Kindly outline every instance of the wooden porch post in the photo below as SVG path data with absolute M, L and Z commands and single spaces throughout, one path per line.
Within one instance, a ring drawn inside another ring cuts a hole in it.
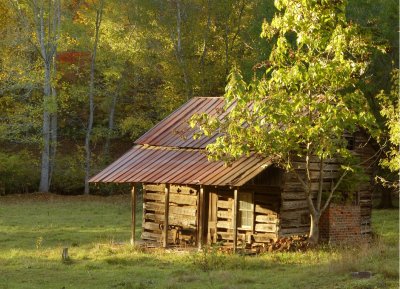
M 130 242 L 132 246 L 135 244 L 135 231 L 136 227 L 135 224 L 136 206 L 136 199 L 135 184 L 133 184 L 131 192 L 131 216 L 132 220 L 131 225 L 131 238 Z
M 198 213 L 197 211 L 198 217 L 198 239 L 197 237 L 198 245 L 198 249 L 201 250 L 203 246 L 203 233 L 204 213 L 204 191 L 203 187 L 200 187 L 199 196 Z
M 165 189 L 165 205 L 164 218 L 163 239 L 163 247 L 166 248 L 167 248 L 168 242 L 168 229 L 169 225 L 168 221 L 169 213 L 169 201 L 170 185 L 168 184 L 166 184 Z
M 234 189 L 234 202 L 233 219 L 233 252 L 236 253 L 237 241 L 237 224 L 238 200 L 238 190 L 236 189 Z

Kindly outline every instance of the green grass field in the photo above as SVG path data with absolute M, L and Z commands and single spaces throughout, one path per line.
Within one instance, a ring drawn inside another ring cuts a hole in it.
M 399 235 L 398 210 L 373 211 L 374 230 L 377 236 L 373 244 L 352 248 L 321 248 L 302 253 L 271 253 L 258 256 L 247 256 L 225 255 L 214 253 L 181 252 L 157 250 L 153 252 L 144 252 L 129 245 L 130 229 L 130 209 L 128 196 L 110 197 L 63 197 L 46 195 L 42 197 L 33 197 L 0 197 L 0 289 L 13 288 L 50 288 L 54 289 L 91 288 L 171 288 L 222 288 L 226 289 L 245 288 L 355 288 L 359 289 L 388 288 L 399 288 Z M 351 277 L 349 272 L 370 270 L 375 275 L 370 279 L 358 280 Z M 70 262 L 62 263 L 61 252 L 64 247 L 69 247 Z M 138 220 L 136 236 L 140 236 L 140 220 Z

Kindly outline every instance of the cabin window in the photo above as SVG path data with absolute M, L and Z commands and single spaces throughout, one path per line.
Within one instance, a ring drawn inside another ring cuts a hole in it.
M 238 227 L 246 229 L 251 229 L 253 225 L 253 194 L 251 193 L 243 192 L 239 192 L 238 217 Z

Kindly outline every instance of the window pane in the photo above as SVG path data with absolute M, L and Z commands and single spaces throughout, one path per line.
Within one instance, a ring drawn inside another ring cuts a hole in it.
M 252 197 L 252 193 L 239 193 L 239 210 L 238 215 L 239 213 L 238 219 L 239 223 L 239 227 L 251 228 L 252 227 L 253 219 L 253 210 Z

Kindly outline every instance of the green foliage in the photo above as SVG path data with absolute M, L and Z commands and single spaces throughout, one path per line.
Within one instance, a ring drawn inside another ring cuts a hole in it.
M 77 154 L 76 153 L 59 155 L 56 160 L 56 165 L 53 173 L 52 180 L 52 190 L 60 193 L 69 194 L 79 194 L 83 189 L 84 184 L 82 180 L 84 179 L 84 165 L 83 152 Z
M 208 272 L 224 268 L 226 259 L 226 255 L 220 251 L 218 246 L 205 246 L 199 253 L 195 254 L 192 256 L 193 260 L 193 264 L 200 269 L 205 272 Z
M 319 27 L 319 18 L 330 24 L 337 20 L 329 19 L 330 3 L 322 1 L 324 9 L 318 11 L 313 1 L 303 1 L 310 7 L 314 5 L 314 12 L 304 15 L 299 27 L 295 26 L 293 17 L 277 17 L 271 22 L 276 9 L 273 5 L 274 1 L 210 0 L 179 0 L 169 1 L 147 0 L 105 1 L 103 19 L 96 65 L 94 136 L 95 151 L 103 151 L 103 147 L 109 141 L 111 155 L 109 161 L 121 154 L 118 148 L 136 138 L 192 96 L 215 96 L 224 94 L 228 72 L 235 64 L 242 75 L 231 81 L 231 85 L 243 78 L 240 90 L 249 91 L 247 83 L 251 83 L 255 94 L 262 95 L 262 91 L 256 93 L 257 81 L 251 82 L 252 77 L 257 77 L 261 83 L 271 78 L 273 69 L 275 79 L 281 78 L 288 87 L 290 93 L 316 82 L 321 89 L 329 82 L 340 82 L 349 67 L 340 63 L 339 52 L 336 64 L 329 65 L 324 61 L 314 61 L 313 55 L 305 53 L 306 47 L 322 45 L 332 31 L 332 27 L 327 29 L 320 38 L 314 38 Z M 39 151 L 42 145 L 42 128 L 43 108 L 57 113 L 58 133 L 57 153 L 61 160 L 77 154 L 74 147 L 83 145 L 88 115 L 87 89 L 93 34 L 96 1 L 83 1 L 67 0 L 62 2 L 60 35 L 52 84 L 58 97 L 51 97 L 43 103 L 43 62 L 35 44 L 37 40 L 30 3 L 35 1 L 3 1 L 0 5 L 0 110 L 0 140 L 7 146 L 18 144 L 30 151 L 35 159 L 39 159 Z M 390 86 L 389 72 L 398 66 L 398 3 L 393 1 L 350 0 L 345 12 L 352 24 L 343 28 L 342 35 L 351 35 L 357 24 L 370 35 L 373 42 L 385 47 L 386 53 L 368 51 L 362 56 L 372 55 L 373 63 L 367 69 L 364 83 L 360 86 L 379 123 L 384 122 L 380 116 L 380 100 L 375 97 L 381 89 L 388 93 Z M 281 22 L 286 25 L 287 35 L 275 35 L 272 39 L 260 38 L 260 34 L 271 36 Z M 348 101 L 363 102 L 357 89 L 350 88 Z M 178 51 L 177 3 L 180 3 L 180 50 Z M 297 1 L 288 9 L 299 15 L 303 12 Z M 332 37 L 332 45 L 338 48 L 344 39 Z M 44 20 L 48 20 L 47 4 L 55 4 L 54 0 L 43 1 L 46 6 Z M 273 59 L 283 65 L 278 69 L 270 66 Z M 299 33 L 291 31 L 301 29 L 301 25 L 313 28 Z M 292 54 L 299 46 L 303 47 L 303 55 Z M 343 19 L 343 1 L 336 1 Z M 237 152 L 249 152 L 249 146 L 244 144 Z M 280 9 L 286 7 L 287 1 L 276 1 Z M 297 62 L 296 69 L 289 70 L 287 66 Z M 316 126 L 311 137 L 319 137 Z M 345 61 L 353 50 L 342 55 Z M 249 131 L 249 135 L 258 138 L 254 131 Z M 311 61 L 311 68 L 305 65 L 306 61 Z M 360 47 L 357 39 L 352 45 Z M 303 81 L 307 73 L 310 79 Z M 266 24 L 260 27 L 264 19 Z M 232 127 L 233 131 L 240 129 Z
M 277 1 L 276 6 L 281 12 L 275 16 L 271 23 L 264 22 L 262 36 L 277 40 L 270 55 L 267 69 L 263 77 L 248 84 L 244 81 L 240 71 L 236 68 L 232 70 L 226 90 L 226 108 L 234 105 L 226 120 L 220 121 L 202 115 L 193 121 L 192 125 L 198 123 L 207 136 L 218 127 L 225 134 L 207 148 L 213 158 L 237 158 L 252 151 L 271 157 L 287 169 L 291 168 L 290 155 L 307 156 L 316 155 L 323 159 L 340 156 L 344 159 L 351 158 L 343 138 L 345 132 L 352 133 L 361 127 L 368 128 L 373 127 L 373 119 L 362 93 L 357 87 L 358 81 L 365 71 L 369 62 L 368 56 L 371 49 L 368 39 L 364 39 L 359 32 L 357 26 L 345 23 L 345 1 L 319 3 L 312 1 Z
M 38 183 L 38 176 L 32 173 L 38 170 L 38 163 L 32 154 L 27 151 L 23 150 L 24 151 L 10 153 L 0 152 L 0 194 L 17 193 L 27 192 L 35 189 Z
M 389 169 L 392 172 L 398 172 L 400 169 L 400 154 L 399 150 L 400 142 L 400 119 L 399 96 L 399 70 L 395 69 L 392 73 L 392 87 L 389 94 L 382 92 L 376 97 L 380 100 L 381 111 L 380 112 L 382 116 L 385 120 L 385 131 L 383 131 L 381 137 L 383 145 L 386 155 L 381 161 L 381 165 L 385 168 Z

